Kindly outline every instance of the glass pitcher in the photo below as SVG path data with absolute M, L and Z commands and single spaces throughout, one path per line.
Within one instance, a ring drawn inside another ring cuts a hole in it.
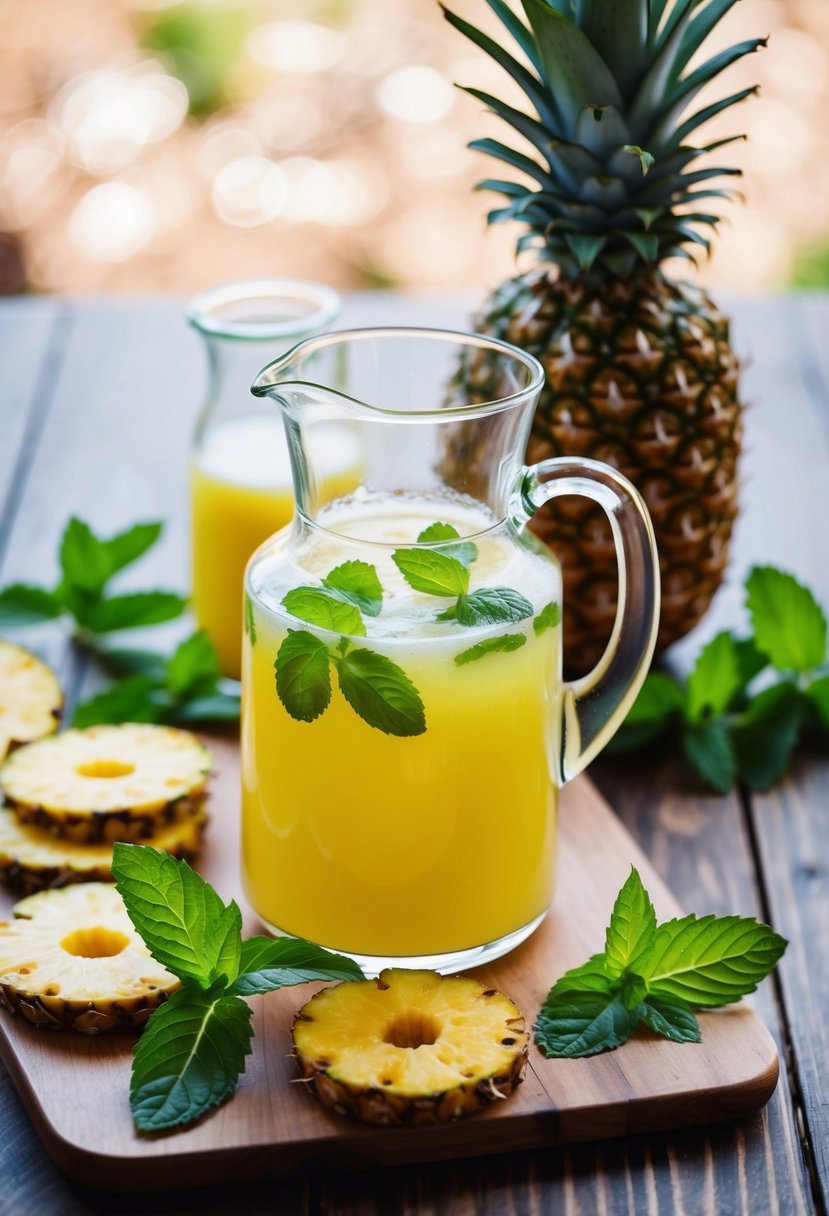
M 262 542 L 290 520 L 294 508 L 290 466 L 281 422 L 271 404 L 252 399 L 247 388 L 255 372 L 304 338 L 328 327 L 338 314 L 340 302 L 336 293 L 323 285 L 283 279 L 271 279 L 222 285 L 193 299 L 186 317 L 206 341 L 209 369 L 208 393 L 194 436 L 190 478 L 192 587 L 195 616 L 214 642 L 224 676 L 240 678 L 242 623 L 242 582 L 247 559 Z M 331 469 L 336 493 L 355 484 L 349 469 Z
M 369 974 L 391 964 L 454 971 L 500 956 L 526 938 L 542 921 L 553 894 L 557 788 L 581 770 L 611 736 L 637 694 L 652 655 L 659 605 L 658 561 L 647 509 L 635 489 L 610 467 L 589 460 L 551 459 L 526 469 L 521 460 L 544 372 L 538 361 L 518 349 L 480 336 L 425 330 L 386 329 L 345 332 L 308 340 L 260 372 L 251 391 L 277 401 L 285 424 L 298 504 L 293 522 L 256 552 L 246 571 L 242 739 L 243 879 L 249 902 L 272 932 L 299 936 L 355 957 Z M 525 527 L 534 512 L 552 497 L 577 494 L 596 500 L 610 516 L 619 564 L 620 603 L 612 640 L 596 670 L 574 683 L 562 682 L 560 568 L 552 555 Z M 334 423 L 359 455 L 360 485 L 331 502 L 316 454 L 320 435 Z M 459 485 L 457 451 L 468 453 Z M 443 464 L 455 471 L 447 485 Z

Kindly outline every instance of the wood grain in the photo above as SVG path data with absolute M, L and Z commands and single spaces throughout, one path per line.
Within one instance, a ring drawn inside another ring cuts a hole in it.
M 682 1048 L 643 1032 L 619 1050 L 587 1060 L 546 1060 L 533 1047 L 526 1080 L 513 1098 L 478 1117 L 447 1127 L 391 1128 L 378 1131 L 327 1113 L 301 1086 L 290 1083 L 296 1074 L 289 1057 L 291 1017 L 312 989 L 306 986 L 254 1000 L 255 1047 L 236 1097 L 192 1129 L 161 1137 L 136 1137 L 127 1102 L 132 1037 L 117 1035 L 88 1039 L 66 1034 L 45 1034 L 5 1016 L 0 1023 L 0 1052 L 49 1150 L 62 1169 L 85 1183 L 135 1190 L 306 1174 L 316 1169 L 386 1166 L 518 1150 L 737 1118 L 764 1105 L 776 1085 L 778 1068 L 774 1042 L 758 1018 L 743 1006 L 701 1017 L 703 1044 Z M 481 979 L 508 992 L 532 1021 L 554 978 L 601 947 L 612 898 L 635 863 L 663 920 L 677 913 L 677 906 L 643 855 L 586 779 L 580 779 L 567 790 L 560 832 L 559 889 L 550 916 L 533 938 L 507 957 L 477 971 Z M 236 744 L 215 743 L 219 771 L 211 794 L 212 834 L 199 868 L 225 897 L 238 896 L 239 782 Z M 258 927 L 247 912 L 249 930 Z

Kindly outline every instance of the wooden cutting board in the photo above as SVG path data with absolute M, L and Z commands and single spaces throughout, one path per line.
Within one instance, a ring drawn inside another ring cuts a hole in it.
M 194 1127 L 172 1134 L 137 1137 L 127 1101 L 133 1037 L 124 1033 L 96 1038 L 40 1031 L 0 1011 L 0 1053 L 47 1148 L 59 1166 L 82 1183 L 111 1190 L 152 1190 L 301 1175 L 313 1169 L 369 1168 L 457 1158 L 694 1125 L 744 1116 L 766 1104 L 779 1075 L 775 1042 L 757 1017 L 745 1005 L 700 1016 L 703 1043 L 678 1046 L 641 1031 L 621 1049 L 586 1060 L 546 1060 L 533 1046 L 525 1081 L 510 1099 L 449 1127 L 371 1128 L 329 1113 L 299 1083 L 289 1047 L 292 1015 L 316 988 L 308 985 L 253 999 L 254 1048 L 236 1095 Z M 557 897 L 549 916 L 533 937 L 510 955 L 477 972 L 490 985 L 501 987 L 515 1000 L 531 1024 L 554 978 L 601 948 L 612 901 L 632 865 L 636 865 L 662 919 L 680 910 L 632 839 L 591 784 L 581 777 L 562 796 Z M 200 868 L 226 898 L 238 897 L 238 761 L 236 745 L 219 741 L 214 746 L 217 768 L 211 799 L 212 825 Z M 0 893 L 0 917 L 6 915 L 12 900 Z M 246 933 L 259 931 L 254 916 L 246 913 Z M 451 908 L 451 892 L 442 893 Z

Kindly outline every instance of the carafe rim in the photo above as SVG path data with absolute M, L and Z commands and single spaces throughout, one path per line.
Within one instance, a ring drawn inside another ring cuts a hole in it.
M 336 291 L 321 283 L 291 278 L 273 277 L 228 282 L 214 287 L 197 295 L 190 300 L 185 314 L 188 322 L 199 332 L 209 337 L 265 343 L 281 339 L 295 339 L 294 347 L 320 329 L 324 329 L 335 320 L 341 310 L 341 299 Z M 250 322 L 216 315 L 216 310 L 237 302 L 281 299 L 307 304 L 309 311 L 281 320 Z
M 251 393 L 258 397 L 279 397 L 278 389 L 305 388 L 338 400 L 360 412 L 365 411 L 384 421 L 430 422 L 463 418 L 468 419 L 482 417 L 524 404 L 541 390 L 545 379 L 545 372 L 541 362 L 528 352 L 508 342 L 473 332 L 432 327 L 390 326 L 368 326 L 328 332 L 305 338 L 260 370 L 251 385 Z M 336 345 L 379 338 L 397 338 L 451 342 L 460 347 L 474 347 L 481 350 L 490 350 L 510 357 L 523 366 L 530 376 L 528 383 L 511 394 L 483 402 L 414 410 L 388 408 L 363 401 L 329 385 L 306 379 L 276 379 L 275 375 L 298 359 Z

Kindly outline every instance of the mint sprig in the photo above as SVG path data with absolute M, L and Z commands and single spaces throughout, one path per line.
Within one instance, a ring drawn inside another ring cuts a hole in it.
M 690 915 L 657 925 L 653 905 L 634 867 L 615 901 L 606 935 L 605 951 L 566 973 L 555 983 L 543 1004 L 535 1026 L 536 1043 L 548 1058 L 588 1056 L 623 1045 L 641 1022 L 657 1034 L 677 1042 L 699 1042 L 701 1034 L 694 1010 L 718 1007 L 735 1002 L 756 989 L 759 982 L 775 967 L 787 945 L 786 940 L 753 918 Z
M 746 605 L 753 633 L 745 638 L 723 630 L 703 648 L 685 682 L 658 671 L 650 672 L 632 709 L 608 750 L 630 752 L 664 738 L 676 741 L 691 766 L 713 790 L 724 794 L 738 784 L 765 791 L 787 771 L 797 745 L 807 737 L 826 738 L 829 728 L 829 660 L 826 616 L 812 593 L 792 576 L 767 565 L 753 568 L 746 581 Z
M 493 638 L 485 639 L 455 655 L 454 659 L 455 665 L 462 666 L 496 652 L 510 652 L 518 649 L 526 644 L 527 638 L 525 634 L 504 634 Z
M 111 871 L 132 922 L 153 956 L 182 981 L 181 988 L 153 1012 L 135 1049 L 131 1077 L 130 1102 L 135 1126 L 139 1132 L 155 1132 L 189 1124 L 220 1103 L 234 1091 L 251 1048 L 250 1009 L 242 998 L 305 982 L 362 978 L 362 971 L 354 961 L 298 939 L 242 938 L 240 912 L 235 902 L 225 905 L 213 888 L 184 862 L 144 845 L 115 844 Z
M 72 618 L 75 638 L 89 645 L 97 635 L 162 623 L 180 617 L 187 607 L 187 599 L 174 591 L 154 591 L 111 594 L 110 583 L 114 577 L 146 553 L 159 540 L 163 525 L 159 522 L 139 523 L 108 538 L 98 537 L 84 521 L 72 516 L 64 531 L 59 546 L 60 579 L 54 587 L 46 588 L 17 583 L 0 590 L 0 629 L 31 626 L 65 617 Z

